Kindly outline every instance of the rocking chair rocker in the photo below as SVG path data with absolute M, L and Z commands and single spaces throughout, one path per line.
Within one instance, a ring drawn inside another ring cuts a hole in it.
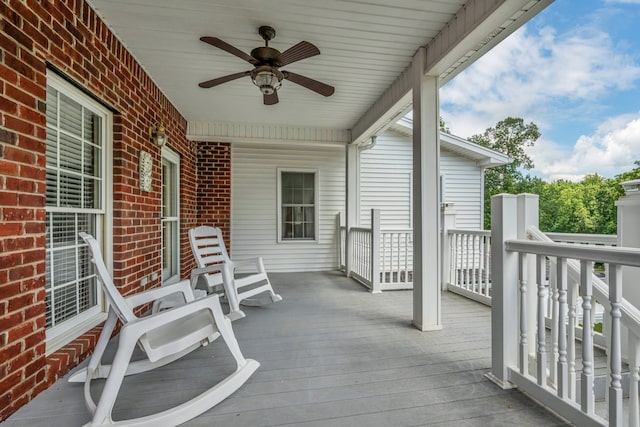
M 69 382 L 84 382 L 84 395 L 87 407 L 94 417 L 86 426 L 130 426 L 175 426 L 196 417 L 225 399 L 243 385 L 259 366 L 257 361 L 243 357 L 233 332 L 230 320 L 223 314 L 218 295 L 214 294 L 195 301 L 189 281 L 183 281 L 175 285 L 157 288 L 124 298 L 117 290 L 106 268 L 96 240 L 86 233 L 79 233 L 88 245 L 101 283 L 109 302 L 109 314 L 88 365 L 71 376 Z M 118 421 L 112 421 L 112 409 L 125 376 L 148 371 L 172 362 L 194 350 L 222 336 L 237 364 L 236 371 L 220 382 L 194 398 L 173 408 L 154 414 L 133 419 Z M 133 308 L 175 292 L 181 293 L 186 303 L 139 319 L 133 312 Z M 123 324 L 118 339 L 118 346 L 112 365 L 101 365 L 101 359 L 118 320 Z M 90 395 L 90 381 L 96 378 L 107 378 L 97 406 Z M 144 350 L 147 359 L 130 361 L 136 343 Z
M 229 303 L 230 310 L 227 315 L 232 321 L 246 316 L 240 308 L 240 304 L 249 306 L 262 305 L 269 302 L 277 302 L 282 300 L 281 296 L 275 293 L 268 277 L 261 256 L 247 260 L 238 262 L 232 261 L 227 253 L 220 228 L 209 226 L 200 226 L 189 230 L 189 237 L 193 253 L 198 267 L 192 271 L 192 276 L 201 275 L 206 281 L 207 291 L 211 293 L 222 287 Z M 248 275 L 236 277 L 235 270 L 240 264 L 249 264 L 253 267 L 255 272 Z M 268 293 L 270 301 L 256 298 L 250 298 L 263 293 Z M 224 269 L 220 272 L 212 272 L 211 268 L 220 270 L 220 265 Z

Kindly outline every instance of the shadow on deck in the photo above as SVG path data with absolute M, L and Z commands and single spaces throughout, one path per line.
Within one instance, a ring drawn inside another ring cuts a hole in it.
M 223 425 L 228 426 L 405 426 L 428 425 L 481 426 L 494 425 L 565 425 L 562 421 L 516 390 L 502 390 L 483 377 L 490 368 L 490 308 L 447 292 L 442 296 L 443 330 L 423 333 L 411 326 L 412 292 L 402 291 L 371 295 L 361 286 L 337 272 L 305 273 L 271 274 L 273 286 L 285 299 L 281 302 L 261 307 L 245 307 L 247 317 L 234 322 L 233 327 L 244 355 L 259 361 L 262 365 L 240 390 L 209 411 L 185 424 L 189 426 Z M 170 407 L 196 395 L 235 369 L 231 357 L 219 340 L 174 363 L 150 373 L 129 377 L 125 382 L 114 412 L 116 419 L 144 415 Z M 70 426 L 81 425 L 91 420 L 84 404 L 82 384 L 67 383 L 65 377 L 9 418 L 2 426 Z M 99 389 L 104 382 L 94 381 Z

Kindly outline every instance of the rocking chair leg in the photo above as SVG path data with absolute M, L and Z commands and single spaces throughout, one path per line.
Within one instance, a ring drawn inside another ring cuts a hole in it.
M 109 342 L 118 319 L 116 313 L 111 309 L 110 309 L 106 320 L 93 353 L 87 367 L 79 370 L 69 377 L 69 382 L 84 382 L 87 377 L 92 378 L 103 378 L 107 375 L 101 375 L 101 370 L 103 366 L 100 363 L 105 350 Z
M 239 369 L 245 366 L 247 362 L 242 354 L 235 336 L 232 330 L 231 320 L 223 315 L 221 307 L 218 299 L 215 299 L 213 305 L 211 312 L 212 312 L 215 322 L 219 332 L 229 349 L 235 359 Z
M 117 351 L 103 390 L 90 425 L 107 425 L 112 423 L 111 415 L 113 407 L 124 378 L 129 361 L 133 353 L 137 340 L 133 340 L 129 338 L 127 332 L 124 328 L 120 334 Z

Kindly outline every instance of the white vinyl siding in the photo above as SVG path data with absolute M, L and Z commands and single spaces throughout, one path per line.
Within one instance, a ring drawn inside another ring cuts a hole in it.
M 461 156 L 453 152 L 441 148 L 440 159 L 440 172 L 443 177 L 444 187 L 444 198 L 443 202 L 449 203 L 453 203 L 456 214 L 456 228 L 467 229 L 482 229 L 483 227 L 482 168 L 478 166 L 475 161 Z
M 412 183 L 412 149 L 411 138 L 392 131 L 386 131 L 377 137 L 376 145 L 372 148 L 360 152 L 359 190 L 360 194 L 360 226 L 370 226 L 370 210 L 376 208 L 381 210 L 381 229 L 394 229 L 411 228 L 412 197 L 411 193 Z M 482 196 L 482 170 L 474 160 L 466 158 L 456 153 L 441 148 L 440 159 L 440 173 L 444 187 L 442 191 L 444 202 L 453 203 L 456 211 L 456 224 L 457 228 L 474 229 L 482 228 L 483 207 Z
M 337 264 L 336 217 L 337 213 L 344 210 L 345 192 L 345 148 L 340 146 L 268 146 L 235 142 L 232 146 L 232 204 L 231 247 L 232 258 L 239 260 L 262 255 L 267 271 L 276 272 L 333 270 Z M 295 240 L 278 242 L 278 211 L 277 200 L 278 170 L 312 170 L 316 172 L 318 194 L 317 199 L 318 219 L 316 240 Z
M 380 209 L 381 229 L 406 229 L 412 227 L 411 215 L 412 181 L 412 148 L 408 138 L 392 132 L 385 132 L 377 137 L 376 144 L 373 148 L 360 151 L 360 171 L 359 175 L 360 187 L 360 226 L 370 226 L 371 218 L 371 209 Z

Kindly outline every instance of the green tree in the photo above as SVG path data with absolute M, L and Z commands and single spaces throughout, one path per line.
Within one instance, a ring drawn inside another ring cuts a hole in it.
M 526 124 L 522 118 L 509 117 L 497 123 L 495 127 L 488 128 L 484 133 L 472 136 L 469 140 L 480 145 L 490 148 L 508 155 L 513 160 L 511 164 L 485 169 L 485 216 L 484 221 L 486 229 L 490 228 L 490 196 L 501 193 L 517 193 L 519 184 L 524 180 L 520 169 L 530 170 L 534 165 L 532 159 L 525 153 L 525 148 L 533 146 L 540 136 L 537 125 L 531 122 Z M 527 184 L 535 184 L 531 180 Z

